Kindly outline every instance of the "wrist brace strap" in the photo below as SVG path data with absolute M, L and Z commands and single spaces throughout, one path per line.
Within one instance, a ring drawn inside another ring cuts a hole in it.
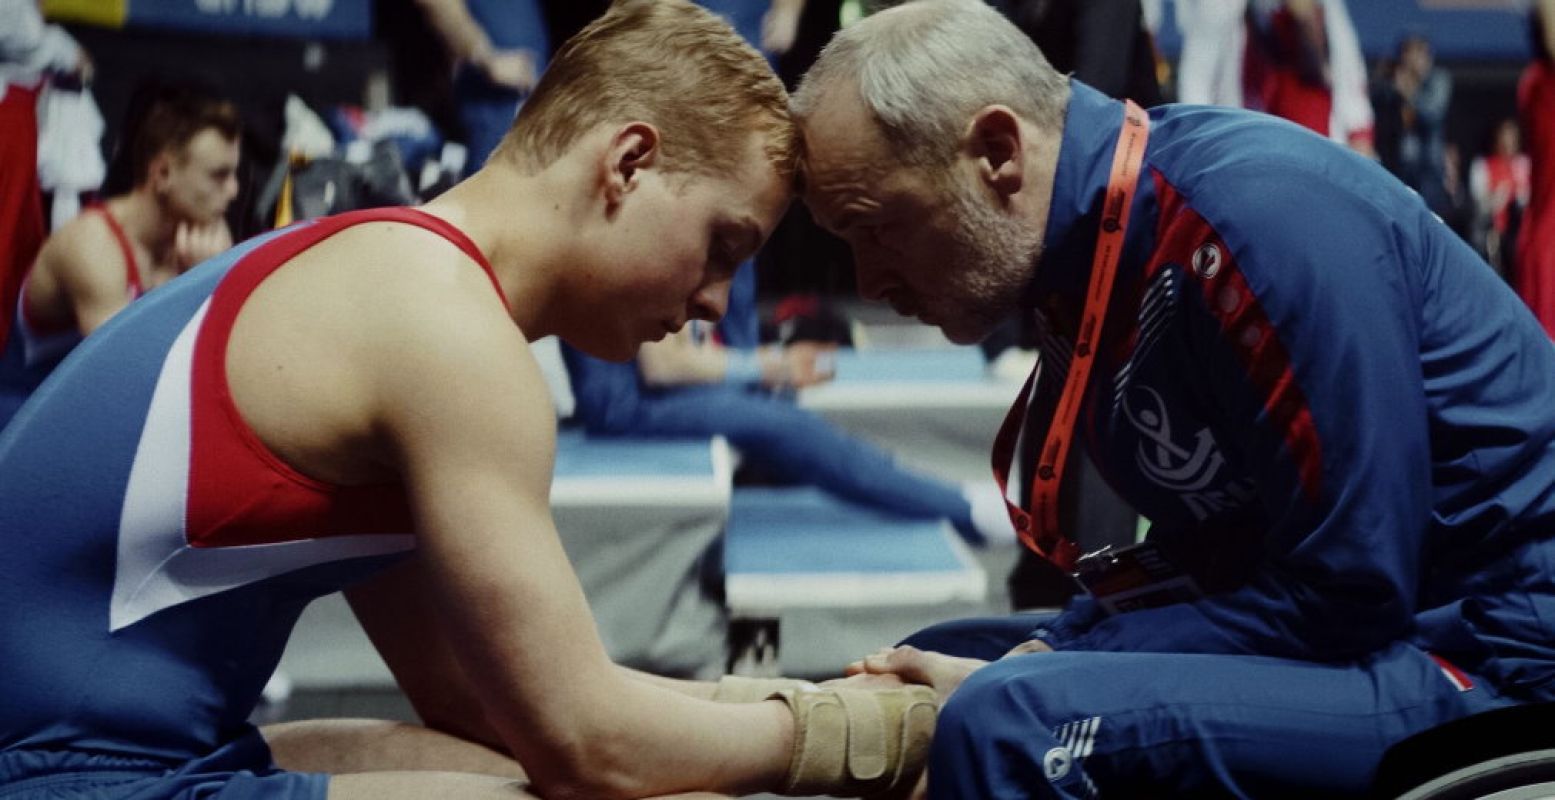
M 830 795 L 858 797 L 912 789 L 925 764 L 938 712 L 937 695 L 930 687 L 911 686 L 879 691 L 838 687 L 804 691 L 789 689 L 773 695 L 789 706 L 795 717 L 795 739 L 783 793 L 791 795 Z
M 724 675 L 718 681 L 711 699 L 717 702 L 732 703 L 746 703 L 763 701 L 784 690 L 791 689 L 817 689 L 816 685 L 808 681 L 786 678 L 759 678 L 734 675 Z

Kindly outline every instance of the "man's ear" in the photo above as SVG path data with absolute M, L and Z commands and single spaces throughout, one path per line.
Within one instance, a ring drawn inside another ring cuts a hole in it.
M 965 136 L 967 152 L 974 159 L 980 180 L 1002 198 L 1015 194 L 1022 188 L 1024 180 L 1024 134 L 1019 116 L 1011 109 L 1002 105 L 989 105 L 976 112 L 969 123 Z
M 160 191 L 168 185 L 172 168 L 174 164 L 174 153 L 168 149 L 164 149 L 152 158 L 147 168 L 146 175 L 152 189 Z
M 655 166 L 661 157 L 660 134 L 654 126 L 645 122 L 631 122 L 621 127 L 612 135 L 602 163 L 603 182 L 607 203 L 612 206 L 617 204 L 640 183 L 641 170 Z

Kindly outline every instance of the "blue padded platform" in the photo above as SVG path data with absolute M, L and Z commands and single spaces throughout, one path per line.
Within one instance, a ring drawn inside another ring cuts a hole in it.
M 589 437 L 579 431 L 569 430 L 558 433 L 555 472 L 556 477 L 645 476 L 679 476 L 694 477 L 713 476 L 715 469 L 714 450 L 707 439 L 664 439 Z
M 732 458 L 727 443 L 721 438 L 670 439 L 590 437 L 576 431 L 563 431 L 558 435 L 555 471 L 551 494 L 552 506 L 607 506 L 674 506 L 726 508 L 732 484 Z
M 732 573 L 806 573 L 838 571 L 857 572 L 939 572 L 957 563 L 958 555 L 942 534 L 944 522 L 899 517 L 837 499 L 812 488 L 780 489 L 740 489 L 734 496 L 727 535 L 729 540 L 725 558 L 726 569 Z
M 843 501 L 816 489 L 810 488 L 742 488 L 734 493 L 726 535 L 725 562 L 728 605 L 735 616 L 767 615 L 789 608 L 849 608 L 982 600 L 986 592 L 986 574 L 945 522 L 899 517 Z
M 942 347 L 944 348 L 882 349 L 860 351 L 847 348 L 837 350 L 835 354 L 836 373 L 835 380 L 840 383 L 861 382 L 891 383 L 914 382 L 985 382 L 985 360 L 977 347 Z

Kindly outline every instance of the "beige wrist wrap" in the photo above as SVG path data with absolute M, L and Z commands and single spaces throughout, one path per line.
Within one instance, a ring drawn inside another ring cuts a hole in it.
M 795 739 L 783 793 L 791 795 L 827 795 L 862 797 L 911 789 L 923 769 L 938 713 L 937 695 L 930 687 L 910 686 L 880 691 L 846 688 L 781 691 L 772 696 L 785 702 L 795 715 Z
M 732 703 L 749 703 L 763 701 L 784 690 L 791 689 L 816 689 L 816 685 L 808 681 L 786 678 L 757 678 L 732 675 L 725 675 L 718 680 L 711 698 L 715 702 Z

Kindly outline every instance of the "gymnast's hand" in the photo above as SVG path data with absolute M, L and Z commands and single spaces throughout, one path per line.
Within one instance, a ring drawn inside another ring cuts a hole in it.
M 1053 652 L 1052 648 L 1043 641 L 1036 639 L 1031 639 L 1015 646 L 1001 658 L 1005 658 L 1032 653 Z
M 881 674 L 865 672 L 856 672 L 842 678 L 836 678 L 820 682 L 818 685 L 823 688 L 846 688 L 870 690 L 883 690 L 899 688 L 907 684 L 902 678 L 894 674 L 888 673 Z
M 180 223 L 175 232 L 174 257 L 178 271 L 182 272 L 232 247 L 232 239 L 225 220 L 218 219 L 213 221 L 200 224 Z
M 881 650 L 849 665 L 845 673 L 850 676 L 866 675 L 881 676 L 892 675 L 907 683 L 926 685 L 935 688 L 942 705 L 969 674 L 990 663 L 982 660 L 951 656 L 905 645 Z

